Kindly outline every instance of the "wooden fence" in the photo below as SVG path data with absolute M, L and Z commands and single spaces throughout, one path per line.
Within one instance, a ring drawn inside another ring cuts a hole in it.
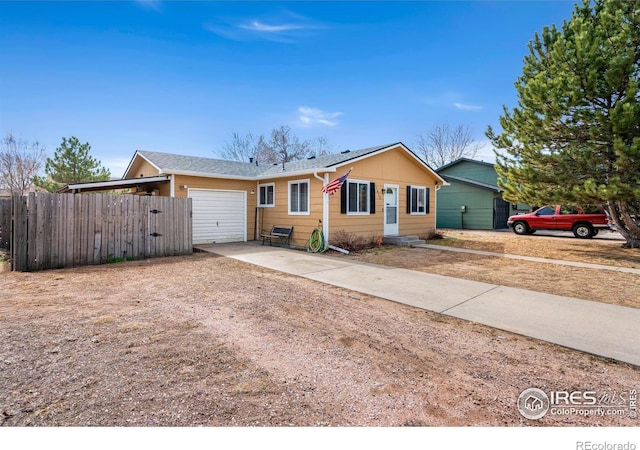
M 31 271 L 114 262 L 125 260 L 186 254 L 192 254 L 192 226 L 191 199 L 149 196 L 101 194 L 67 194 L 31 193 L 28 198 L 15 195 L 12 202 L 12 237 L 11 241 L 12 271 Z
M 11 206 L 12 202 L 11 199 L 0 199 L 0 249 L 9 250 L 11 231 Z

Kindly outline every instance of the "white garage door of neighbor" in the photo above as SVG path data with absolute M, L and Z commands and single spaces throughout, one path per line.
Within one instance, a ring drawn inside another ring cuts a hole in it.
M 194 244 L 237 242 L 246 242 L 246 192 L 242 191 L 209 190 L 201 189 L 190 189 L 188 194 L 192 199 L 192 208 L 193 240 Z

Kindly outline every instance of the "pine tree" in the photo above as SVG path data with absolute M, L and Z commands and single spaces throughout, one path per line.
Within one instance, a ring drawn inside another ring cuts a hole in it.
M 89 143 L 81 144 L 79 140 L 75 137 L 68 138 L 63 137 L 61 146 L 56 149 L 53 159 L 47 157 L 45 168 L 46 178 L 38 177 L 34 179 L 35 184 L 46 189 L 50 192 L 54 192 L 67 184 L 96 181 L 104 181 L 109 179 L 110 175 L 110 171 L 102 166 L 101 163 L 91 156 L 89 154 L 91 148 Z
M 605 204 L 618 230 L 626 240 L 625 247 L 640 248 L 640 1 L 584 0 L 581 5 L 576 5 L 570 18 L 559 30 L 556 26 L 546 27 L 529 44 L 522 74 L 515 83 L 519 104 L 510 112 L 505 106 L 500 121 L 502 132 L 498 134 L 489 127 L 486 133 L 496 149 L 497 169 L 506 199 L 515 202 L 534 204 L 557 203 Z

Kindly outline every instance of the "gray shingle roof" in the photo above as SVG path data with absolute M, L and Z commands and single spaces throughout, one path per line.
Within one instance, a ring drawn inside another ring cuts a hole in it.
M 188 172 L 208 174 L 215 174 L 246 177 L 254 177 L 260 174 L 262 168 L 255 166 L 255 164 L 211 158 L 189 156 L 167 153 L 144 151 L 138 151 L 139 154 L 156 166 L 163 172 L 167 173 L 178 172 Z
M 274 176 L 281 176 L 294 172 L 320 170 L 335 166 L 399 144 L 397 143 L 328 155 L 315 158 L 285 163 L 283 168 L 283 164 L 259 164 L 211 158 L 188 156 L 166 153 L 146 151 L 138 151 L 137 153 L 159 168 L 162 173 L 189 173 L 213 176 L 217 175 L 247 178 Z

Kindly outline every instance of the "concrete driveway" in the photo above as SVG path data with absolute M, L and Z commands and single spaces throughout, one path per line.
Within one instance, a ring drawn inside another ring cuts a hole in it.
M 199 249 L 264 267 L 435 312 L 475 322 L 582 351 L 640 366 L 640 348 L 637 335 L 637 325 L 640 321 L 640 310 L 579 299 L 448 277 L 398 268 L 358 262 L 352 260 L 251 243 L 200 245 Z

